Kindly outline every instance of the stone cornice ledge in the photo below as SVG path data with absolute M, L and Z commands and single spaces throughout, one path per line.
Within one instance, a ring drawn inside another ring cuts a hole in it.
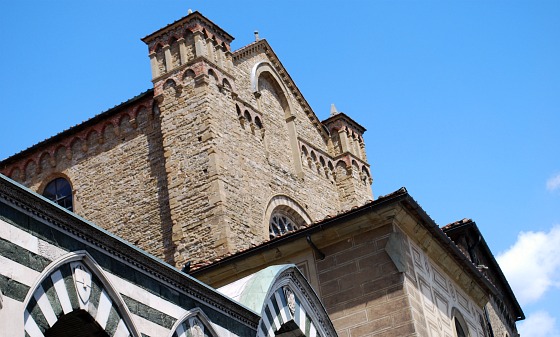
M 0 199 L 47 223 L 61 231 L 72 234 L 86 241 L 92 246 L 132 265 L 136 268 L 180 290 L 184 293 L 205 303 L 231 316 L 249 327 L 256 329 L 260 316 L 228 298 L 206 285 L 168 264 L 145 252 L 113 234 L 51 202 L 41 196 L 0 174 Z

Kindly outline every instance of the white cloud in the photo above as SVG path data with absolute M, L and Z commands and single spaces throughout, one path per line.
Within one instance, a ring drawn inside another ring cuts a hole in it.
M 556 323 L 556 319 L 549 314 L 548 312 L 544 311 L 538 311 L 531 314 L 523 321 L 518 324 L 518 330 L 521 336 L 542 337 L 560 337 L 560 330 Z
M 517 239 L 516 243 L 507 250 L 499 255 L 497 259 L 505 275 L 521 305 L 525 305 L 537 301 L 550 289 L 556 287 L 560 287 L 560 225 L 556 225 L 548 232 L 520 232 Z
M 556 175 L 547 180 L 546 185 L 547 190 L 552 191 L 554 191 L 560 189 L 560 173 Z

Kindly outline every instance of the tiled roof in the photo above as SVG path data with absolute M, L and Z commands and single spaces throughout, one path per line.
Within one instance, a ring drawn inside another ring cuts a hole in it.
M 306 226 L 298 228 L 297 230 L 289 232 L 258 244 L 253 244 L 251 247 L 239 250 L 222 256 L 207 260 L 198 262 L 191 266 L 191 271 L 194 271 L 203 267 L 211 265 L 227 258 L 233 257 L 247 253 L 253 250 L 257 250 L 271 243 L 282 239 L 288 236 L 294 236 L 311 228 L 321 226 L 326 222 L 335 220 L 351 213 L 359 211 L 362 209 L 375 204 L 379 204 L 396 197 L 399 197 L 407 194 L 407 191 L 405 187 L 401 187 L 400 189 L 386 195 L 380 196 L 374 201 L 372 200 L 368 201 L 361 206 L 356 206 L 349 210 L 340 211 L 336 214 L 327 215 L 324 219 L 314 222 Z
M 6 166 L 33 152 L 36 148 L 42 147 L 61 140 L 72 134 L 76 133 L 90 126 L 119 112 L 123 108 L 128 106 L 148 96 L 153 95 L 153 89 L 149 89 L 132 98 L 117 105 L 89 119 L 60 132 L 53 136 L 31 146 L 11 156 L 0 161 L 0 169 L 4 166 Z

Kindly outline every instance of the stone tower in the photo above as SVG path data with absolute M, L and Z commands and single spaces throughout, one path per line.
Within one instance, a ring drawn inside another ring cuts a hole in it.
M 195 12 L 169 26 L 159 30 L 143 39 L 149 49 L 154 85 L 154 96 L 160 118 L 174 240 L 179 256 L 218 256 L 257 244 L 274 235 L 269 226 L 270 217 L 280 213 L 279 221 L 289 221 L 297 228 L 344 209 L 362 204 L 371 197 L 369 174 L 362 138 L 363 128 L 343 114 L 331 117 L 323 125 L 311 110 L 266 41 L 260 40 L 235 52 L 230 51 L 231 36 L 199 13 Z
M 216 258 L 253 246 L 290 231 L 363 204 L 372 199 L 370 171 L 362 136 L 365 129 L 343 113 L 335 113 L 323 123 L 319 120 L 266 40 L 258 40 L 232 53 L 230 45 L 233 37 L 199 13 L 195 12 L 143 38 L 148 47 L 152 73 L 153 89 L 0 163 L 1 172 L 41 193 L 53 179 L 65 179 L 72 189 L 73 211 L 174 265 Z

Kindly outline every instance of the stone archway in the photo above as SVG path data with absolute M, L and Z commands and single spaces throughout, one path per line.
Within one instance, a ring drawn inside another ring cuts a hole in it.
M 49 265 L 36 283 L 31 289 L 24 302 L 24 327 L 26 334 L 31 337 L 66 336 L 102 337 L 109 336 L 114 337 L 139 336 L 130 317 L 129 313 L 120 296 L 112 287 L 95 261 L 85 251 L 81 251 L 68 254 Z

